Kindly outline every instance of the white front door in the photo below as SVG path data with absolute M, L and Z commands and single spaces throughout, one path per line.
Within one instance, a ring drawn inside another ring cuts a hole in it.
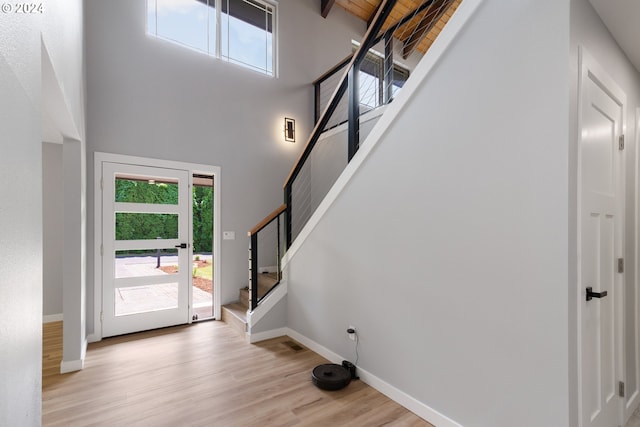
M 618 393 L 619 382 L 622 378 L 621 345 L 623 274 L 618 271 L 618 260 L 623 256 L 623 183 L 622 178 L 623 152 L 620 139 L 623 129 L 624 94 L 586 52 L 582 51 L 580 116 L 581 120 L 578 174 L 579 198 L 579 248 L 579 315 L 580 341 L 581 427 L 613 427 L 622 424 L 622 403 Z
M 191 273 L 189 227 L 189 172 L 185 170 L 170 169 L 104 162 L 102 166 L 103 200 L 102 205 L 103 279 L 102 310 L 103 316 L 102 333 L 104 337 L 187 323 L 189 319 L 189 294 Z

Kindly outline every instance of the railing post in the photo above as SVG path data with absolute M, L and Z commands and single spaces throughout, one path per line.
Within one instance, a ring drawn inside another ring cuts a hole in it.
M 253 310 L 257 307 L 258 299 L 258 232 L 250 235 L 250 245 L 251 243 L 250 252 L 250 309 Z
M 319 121 L 321 113 L 321 83 L 317 82 L 314 85 L 314 124 L 315 124 Z
M 281 235 L 280 215 L 278 215 L 277 220 L 277 257 L 276 261 L 277 269 L 277 278 L 279 282 L 281 279 L 281 242 L 280 233 Z
M 285 186 L 284 191 L 284 203 L 286 204 L 285 217 L 285 231 L 284 229 L 285 237 L 285 245 L 287 250 L 291 246 L 292 240 L 292 208 L 291 204 L 292 198 L 292 181 Z
M 360 64 L 359 62 L 355 62 L 349 71 L 348 76 L 348 160 L 349 163 L 359 148 L 359 108 L 360 104 L 359 93 L 359 76 Z
M 394 79 L 393 70 L 393 33 L 385 33 L 384 37 L 385 49 L 385 53 L 383 73 L 384 77 L 384 105 L 385 105 L 391 102 L 393 98 L 393 77 Z

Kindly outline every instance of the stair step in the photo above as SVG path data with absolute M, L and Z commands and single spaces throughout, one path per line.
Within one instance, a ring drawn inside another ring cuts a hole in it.
M 243 305 L 239 302 L 235 302 L 222 306 L 222 321 L 223 321 L 231 326 L 239 332 L 243 338 L 246 338 L 247 326 L 247 315 L 246 317 L 247 306 Z
M 258 297 L 260 300 L 278 281 L 276 273 L 260 273 L 258 276 Z M 239 290 L 239 303 L 246 306 L 248 309 L 250 298 L 250 291 L 248 287 L 246 287 Z
M 278 282 L 277 273 L 259 273 L 258 276 L 258 295 L 260 299 Z

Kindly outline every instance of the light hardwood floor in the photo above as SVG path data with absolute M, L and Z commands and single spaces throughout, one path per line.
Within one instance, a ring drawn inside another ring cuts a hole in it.
M 328 361 L 306 348 L 296 351 L 286 336 L 254 345 L 247 344 L 226 323 L 211 321 L 183 327 L 176 327 L 109 339 L 89 345 L 83 371 L 62 375 L 58 374 L 62 351 L 62 333 L 61 322 L 43 325 L 43 426 L 335 426 L 432 426 L 426 422 L 360 381 L 353 382 L 345 389 L 333 392 L 323 391 L 313 385 L 309 376 L 313 367 Z

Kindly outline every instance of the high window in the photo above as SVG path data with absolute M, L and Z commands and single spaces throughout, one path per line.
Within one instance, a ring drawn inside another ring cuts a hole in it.
M 270 76 L 275 76 L 276 39 L 275 35 L 276 19 L 276 8 L 274 4 L 260 0 L 147 0 L 147 30 L 150 35 L 169 40 L 206 53 L 217 58 L 246 67 Z
M 359 81 L 360 104 L 367 109 L 373 109 L 385 104 L 385 91 L 388 89 L 385 87 L 384 56 L 370 49 L 360 66 Z M 394 62 L 392 73 L 390 77 L 391 92 L 392 98 L 396 95 L 404 85 L 410 74 L 409 70 Z M 355 52 L 358 46 L 354 43 L 353 50 Z

